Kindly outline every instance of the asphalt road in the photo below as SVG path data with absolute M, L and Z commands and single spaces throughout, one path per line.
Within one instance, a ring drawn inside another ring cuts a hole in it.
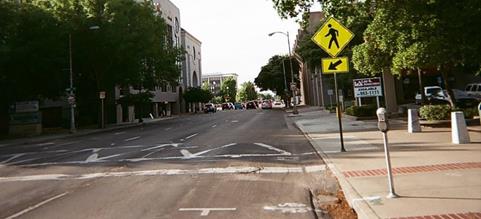
M 309 197 L 309 189 L 314 189 L 320 184 L 325 166 L 315 153 L 308 141 L 296 128 L 285 112 L 278 110 L 248 110 L 244 111 L 224 111 L 213 114 L 200 114 L 162 121 L 138 127 L 73 138 L 61 139 L 33 144 L 0 147 L 0 218 L 281 218 L 315 218 Z

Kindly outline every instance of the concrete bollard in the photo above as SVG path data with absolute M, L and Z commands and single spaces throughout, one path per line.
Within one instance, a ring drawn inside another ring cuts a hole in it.
M 408 133 L 422 132 L 421 128 L 419 120 L 418 111 L 417 109 L 408 109 Z
M 463 112 L 452 112 L 451 115 L 451 119 L 452 139 L 452 143 L 457 144 L 463 144 L 470 143 L 470 139 L 468 129 L 467 131 L 466 121 L 465 121 Z

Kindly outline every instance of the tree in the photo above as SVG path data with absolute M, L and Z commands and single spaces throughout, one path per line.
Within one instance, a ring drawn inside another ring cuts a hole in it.
M 254 83 L 250 82 L 245 82 L 240 86 L 239 90 L 238 99 L 243 102 L 257 99 L 257 92 L 256 92 Z
M 290 93 L 289 90 L 289 85 L 291 81 L 290 66 L 289 56 L 281 56 L 277 55 L 270 58 L 268 63 L 262 67 L 260 72 L 255 79 L 254 84 L 262 90 L 269 90 L 274 91 L 277 95 L 282 96 L 286 103 L 289 99 L 288 97 Z M 293 66 L 294 77 L 294 81 L 299 85 L 299 80 L 298 74 L 299 70 L 299 66 L 296 60 L 292 60 Z M 284 79 L 284 72 L 285 70 L 286 82 Z M 287 87 L 285 86 L 287 81 Z M 285 69 L 282 68 L 285 67 Z
M 221 92 L 220 92 L 224 102 L 229 101 L 233 102 L 236 101 L 237 89 L 237 82 L 236 80 L 232 78 L 227 78 L 222 84 L 221 88 Z
M 206 103 L 212 100 L 213 96 L 211 92 L 200 88 L 198 87 L 189 87 L 186 92 L 185 92 L 183 97 L 187 103 Z

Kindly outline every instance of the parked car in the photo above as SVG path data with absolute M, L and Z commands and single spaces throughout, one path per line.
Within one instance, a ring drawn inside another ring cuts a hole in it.
M 208 103 L 204 105 L 204 112 L 207 113 L 211 112 L 214 113 L 216 112 L 216 108 L 212 103 Z
M 240 110 L 244 109 L 244 107 L 242 103 L 237 102 L 233 104 L 235 105 L 234 106 L 236 110 L 240 109 Z
M 428 87 L 424 87 L 424 91 L 426 99 L 427 102 L 431 104 L 448 104 L 448 95 L 446 90 L 438 86 L 426 86 Z M 472 96 L 468 95 L 468 93 L 458 89 L 452 89 L 456 103 L 457 106 L 463 108 L 476 106 L 479 102 L 479 99 L 476 98 Z M 419 103 L 422 96 L 418 93 L 416 96 L 416 102 Z
M 227 103 L 222 103 L 222 110 L 230 110 L 231 108 L 229 104 Z
M 246 108 L 247 109 L 256 109 L 257 108 L 255 102 L 251 101 L 249 101 L 248 103 L 247 101 Z
M 465 90 L 468 96 L 473 97 L 479 99 L 481 99 L 481 83 L 473 83 L 466 85 Z
M 272 109 L 272 102 L 270 101 L 263 101 L 261 105 L 261 108 L 264 109 Z

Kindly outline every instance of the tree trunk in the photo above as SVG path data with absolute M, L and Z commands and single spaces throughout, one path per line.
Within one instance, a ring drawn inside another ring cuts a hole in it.
M 441 74 L 443 78 L 444 85 L 447 92 L 448 101 L 451 106 L 452 109 L 455 109 L 456 107 L 456 101 L 453 90 L 451 88 L 448 82 L 448 74 L 449 76 L 448 70 L 449 72 L 448 68 L 446 68 L 441 70 Z

